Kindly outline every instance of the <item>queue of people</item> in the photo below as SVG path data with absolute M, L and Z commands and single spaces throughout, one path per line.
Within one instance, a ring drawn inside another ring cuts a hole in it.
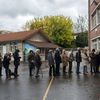
M 20 52 L 17 48 L 14 53 L 11 55 L 11 53 L 6 53 L 3 58 L 1 54 L 0 55 L 0 78 L 2 75 L 2 67 L 4 67 L 5 71 L 6 79 L 11 79 L 11 75 L 12 76 L 15 78 L 17 78 L 19 76 L 18 71 L 19 66 L 20 64 L 20 60 L 21 58 L 19 54 L 19 52 Z M 32 71 L 35 69 L 36 69 L 36 73 L 35 77 L 38 78 L 39 77 L 39 73 L 42 62 L 41 63 L 40 50 L 38 49 L 37 48 L 35 52 L 32 50 L 29 51 L 28 57 L 27 61 L 28 59 L 29 71 L 29 76 L 32 77 L 33 75 Z M 9 68 L 11 61 L 11 57 L 13 57 L 14 61 L 13 60 L 14 67 L 14 71 L 11 71 L 10 66 Z
M 62 62 L 62 71 L 63 75 L 66 75 L 67 71 L 66 73 L 66 67 L 69 65 L 68 73 L 72 73 L 72 63 L 74 59 L 73 52 L 72 50 L 68 55 L 68 52 L 64 49 L 62 50 L 62 54 L 59 48 L 58 47 L 55 51 L 49 50 L 48 57 L 47 61 L 48 59 L 49 68 L 49 76 L 60 76 L 61 75 L 60 70 L 60 66 Z
M 29 76 L 32 77 L 34 73 L 31 72 L 36 69 L 36 72 L 35 77 L 38 78 L 39 77 L 39 73 L 42 62 L 41 63 L 40 50 L 38 49 L 37 48 L 35 52 L 32 50 L 29 51 L 28 58 L 29 72 Z
M 69 74 L 73 73 L 73 67 L 74 65 L 75 67 L 75 64 L 73 65 L 73 60 L 75 62 L 76 62 L 76 69 L 76 74 L 80 74 L 81 73 L 80 68 L 81 64 L 83 67 L 83 74 L 87 74 L 89 73 L 88 70 L 90 67 L 90 73 L 94 73 L 95 74 L 99 73 L 100 61 L 99 62 L 100 58 L 100 53 L 98 50 L 96 53 L 94 48 L 90 53 L 85 47 L 84 49 L 80 49 L 78 48 L 76 53 L 77 54 L 73 53 L 73 50 L 69 51 L 69 52 L 64 49 L 62 51 L 58 48 L 57 47 L 54 51 L 50 49 L 48 52 L 47 59 L 49 67 L 49 74 L 50 78 L 52 76 L 60 76 L 61 74 L 60 67 L 61 69 L 61 63 L 62 65 L 62 71 L 63 75 L 66 75 L 66 73 L 70 73 Z M 3 58 L 0 53 L 0 78 L 2 75 L 2 65 L 5 69 L 5 74 L 7 79 L 9 79 L 13 74 L 14 78 L 17 78 L 19 76 L 18 72 L 18 68 L 20 64 L 20 61 L 21 57 L 19 56 L 19 52 L 20 52 L 17 48 L 14 53 L 13 54 L 13 55 L 10 54 L 12 53 L 6 53 Z M 29 76 L 32 77 L 33 75 L 33 70 L 37 69 L 36 70 L 35 77 L 37 78 L 39 77 L 39 73 L 42 63 L 40 55 L 40 50 L 38 49 L 35 50 L 37 51 L 30 50 L 27 58 L 28 62 L 29 70 Z M 11 61 L 11 57 L 12 55 L 14 59 L 14 71 L 12 72 L 9 66 Z M 68 70 L 68 71 L 65 70 L 69 69 Z
M 13 78 L 17 78 L 19 76 L 18 73 L 18 67 L 20 64 L 20 60 L 21 56 L 20 58 L 19 53 L 20 52 L 17 48 L 13 54 L 12 56 L 11 53 L 6 53 L 3 58 L 0 53 L 0 78 L 2 75 L 2 67 L 4 67 L 5 71 L 6 79 L 10 79 L 12 75 L 13 76 L 15 77 Z M 14 71 L 12 72 L 9 66 L 11 61 L 11 57 L 13 56 L 14 60 Z
M 47 61 L 48 61 L 49 69 L 49 74 L 50 78 L 52 76 L 60 76 L 61 74 L 60 70 L 61 66 L 62 63 L 62 71 L 63 75 L 66 75 L 66 73 L 70 73 L 69 74 L 73 73 L 73 66 L 74 66 L 73 63 L 73 61 L 76 62 L 76 69 L 76 74 L 80 74 L 81 73 L 80 68 L 81 64 L 83 67 L 83 74 L 88 74 L 88 70 L 90 67 L 90 72 L 93 73 L 99 73 L 99 71 L 100 61 L 99 63 L 100 57 L 99 59 L 100 55 L 100 52 L 96 53 L 95 54 L 95 49 L 93 49 L 89 54 L 89 52 L 86 48 L 82 49 L 79 49 L 78 47 L 76 54 L 73 54 L 73 50 L 69 51 L 69 52 L 64 49 L 63 49 L 61 53 L 61 50 L 58 48 L 57 47 L 54 51 L 50 49 L 48 52 Z M 29 53 L 28 59 L 29 65 L 29 76 L 32 76 L 32 68 L 33 70 L 36 66 L 37 70 L 36 73 L 36 77 L 39 77 L 39 72 L 41 65 L 42 64 L 40 54 L 39 56 L 40 51 L 38 50 L 35 51 L 37 52 L 33 52 L 32 49 Z M 68 70 L 68 71 L 65 70 L 69 69 Z
M 76 74 L 80 74 L 81 73 L 80 69 L 80 65 L 81 66 L 83 67 L 83 71 L 82 73 L 84 74 L 88 74 L 88 69 L 90 69 L 90 73 L 94 73 L 95 74 L 99 73 L 100 61 L 99 62 L 100 58 L 100 52 L 97 51 L 96 53 L 94 48 L 91 52 L 87 51 L 89 50 L 85 48 L 81 49 L 78 48 L 76 54 L 73 54 L 73 51 L 69 51 L 69 52 L 64 49 L 64 51 L 63 49 L 61 54 L 61 51 L 57 48 L 55 51 L 49 50 L 48 56 L 49 72 L 49 76 L 53 75 L 54 76 L 59 76 L 60 74 L 60 66 L 62 63 L 62 71 L 63 75 L 67 75 L 65 74 L 68 73 L 70 74 L 73 73 L 72 69 L 74 65 L 73 66 L 73 61 L 76 62 Z M 66 68 L 66 66 L 68 70 L 66 73 Z

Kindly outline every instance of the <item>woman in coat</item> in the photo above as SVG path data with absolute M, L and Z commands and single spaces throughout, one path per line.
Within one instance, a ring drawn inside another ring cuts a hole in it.
M 66 66 L 68 66 L 68 56 L 65 50 L 63 50 L 61 55 L 61 59 L 63 67 L 63 75 L 65 75 L 66 71 Z
M 88 73 L 87 68 L 88 65 L 89 67 L 89 56 L 87 52 L 87 49 L 83 49 L 82 56 L 83 69 L 83 73 L 86 74 Z
M 92 52 L 90 54 L 90 61 L 91 73 L 94 73 L 92 72 L 96 73 L 96 64 L 97 60 L 96 62 L 96 56 L 95 49 L 92 49 Z

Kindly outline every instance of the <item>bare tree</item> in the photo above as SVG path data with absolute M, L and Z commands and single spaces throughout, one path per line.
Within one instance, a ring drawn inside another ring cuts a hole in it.
M 79 16 L 77 19 L 76 23 L 74 23 L 74 29 L 76 33 L 82 33 L 87 31 L 88 29 L 88 18 L 85 16 Z

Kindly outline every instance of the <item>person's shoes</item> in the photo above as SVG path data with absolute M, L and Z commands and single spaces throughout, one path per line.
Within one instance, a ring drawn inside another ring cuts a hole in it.
M 34 75 L 31 74 L 28 76 L 32 77 Z
M 96 73 L 100 73 L 98 70 Z
M 73 71 L 70 72 L 73 73 Z
M 14 78 L 16 78 L 20 75 L 16 74 L 18 75 L 14 75 Z
M 18 77 L 19 75 L 20 74 L 15 75 Z
M 10 80 L 12 78 L 10 77 L 6 77 L 7 80 Z
M 88 73 L 84 72 L 82 73 L 85 75 Z
M 77 74 L 81 74 L 81 72 L 76 72 Z
M 74 72 L 72 71 L 69 72 L 70 74 Z
M 63 73 L 68 73 L 65 71 L 63 71 Z
M 51 75 L 50 73 L 49 77 L 53 76 Z
M 38 75 L 34 76 L 37 78 L 40 76 Z
M 60 76 L 60 74 L 57 74 L 57 76 Z
M 3 76 L 1 73 L 0 77 Z
M 63 76 L 67 75 L 65 74 L 67 73 L 63 72 Z
M 56 75 L 57 74 L 53 74 L 54 78 Z
M 92 74 L 95 72 L 91 71 L 89 72 Z
M 88 72 L 85 73 L 88 74 Z
M 14 74 L 13 72 L 9 75 L 14 76 L 15 76 L 15 72 Z

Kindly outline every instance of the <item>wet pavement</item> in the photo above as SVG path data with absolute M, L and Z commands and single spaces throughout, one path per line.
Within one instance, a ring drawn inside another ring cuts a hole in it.
M 84 75 L 86 76 L 80 75 L 79 76 L 73 75 L 69 76 L 71 75 L 65 77 L 61 77 L 55 78 L 55 79 L 48 95 L 48 99 L 47 100 L 99 100 L 100 92 L 100 76 L 96 75 L 98 76 Z M 52 99 L 51 98 L 52 96 Z
M 80 75 L 76 75 L 74 70 L 74 74 L 73 72 L 72 75 L 69 75 L 67 72 L 66 76 L 63 76 L 61 73 L 61 76 L 57 77 L 54 78 L 50 88 L 49 89 L 47 96 L 45 100 L 100 100 L 100 74 L 96 75 L 90 74 L 84 75 L 81 73 Z M 3 75 L 0 80 L 0 100 L 43 100 L 43 97 L 45 93 L 50 82 L 50 77 L 48 75 L 48 68 L 42 70 L 43 74 L 43 78 L 41 74 L 39 79 L 37 79 L 34 77 L 30 78 L 28 75 L 28 67 L 25 65 L 21 65 L 19 69 L 19 73 L 20 75 L 17 79 L 13 79 L 7 80 L 5 78 L 5 74 L 3 69 Z M 13 71 L 13 68 L 12 69 Z

